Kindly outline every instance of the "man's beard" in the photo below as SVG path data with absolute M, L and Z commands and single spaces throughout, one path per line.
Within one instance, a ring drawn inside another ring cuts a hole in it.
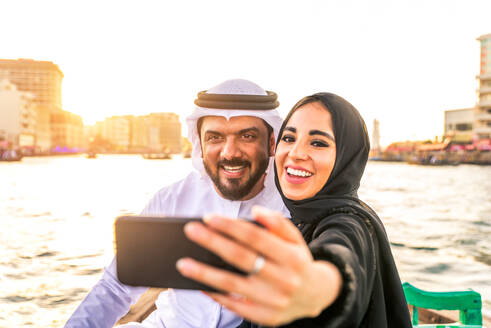
M 219 169 L 225 165 L 230 166 L 243 166 L 251 168 L 251 164 L 249 161 L 237 159 L 228 160 L 224 159 L 217 162 L 216 173 L 212 172 L 207 162 L 203 161 L 204 166 L 207 173 L 224 198 L 231 200 L 239 200 L 245 197 L 252 189 L 261 178 L 267 169 L 269 162 L 269 157 L 265 154 L 259 154 L 257 161 L 258 166 L 256 170 L 249 173 L 248 179 L 240 186 L 240 179 L 236 179 L 226 178 L 228 183 L 227 186 L 220 181 L 219 173 Z

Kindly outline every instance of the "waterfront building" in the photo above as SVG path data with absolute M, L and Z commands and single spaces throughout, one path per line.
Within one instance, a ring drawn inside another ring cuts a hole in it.
M 142 152 L 146 151 L 148 143 L 148 125 L 147 127 L 148 117 L 146 116 L 137 116 L 132 119 L 131 125 L 131 131 L 132 129 L 131 138 L 131 147 L 130 147 L 133 151 L 137 151 Z
M 30 93 L 33 96 L 32 101 L 35 106 L 37 117 L 37 121 L 35 125 L 35 143 L 36 151 L 43 153 L 48 152 L 51 147 L 51 127 L 50 129 L 51 114 L 62 109 L 62 95 L 61 88 L 64 75 L 58 66 L 52 62 L 48 61 L 38 61 L 30 59 L 0 59 L 0 80 L 3 78 L 7 79 L 16 86 L 17 90 Z
M 102 138 L 110 142 L 114 150 L 123 152 L 128 151 L 130 145 L 131 137 L 131 120 L 132 116 L 111 116 L 113 117 L 106 118 L 103 125 Z
M 487 34 L 476 38 L 480 43 L 480 68 L 479 73 L 476 77 L 478 81 L 478 87 L 477 92 L 478 98 L 475 107 L 449 110 L 445 111 L 444 124 L 444 137 L 450 137 L 452 141 L 460 143 L 473 143 L 486 142 L 491 139 L 491 34 Z
M 40 105 L 52 111 L 59 110 L 62 108 L 62 97 L 61 88 L 64 75 L 57 65 L 49 61 L 37 61 L 30 59 L 19 59 L 15 60 L 7 59 L 0 59 L 0 77 L 6 78 L 16 85 L 18 90 L 32 93 L 35 96 L 33 100 L 36 105 Z
M 480 43 L 480 72 L 477 78 L 479 82 L 478 97 L 478 101 L 475 112 L 474 131 L 478 139 L 487 139 L 491 138 L 491 34 L 487 34 L 479 37 L 477 39 Z
M 36 152 L 41 153 L 48 153 L 51 148 L 51 130 L 50 126 L 51 114 L 49 108 L 41 105 L 37 105 L 36 108 L 37 115 L 36 130 Z
M 34 149 L 36 145 L 36 133 L 37 115 L 36 106 L 33 100 L 35 96 L 30 93 L 18 90 L 17 86 L 5 78 L 0 81 L 0 138 L 4 141 L 15 147 L 30 148 Z
M 82 119 L 80 116 L 64 110 L 58 110 L 50 114 L 50 122 L 51 144 L 52 152 L 59 153 L 63 153 L 78 152 L 87 146 L 84 138 L 84 127 Z
M 103 138 L 104 132 L 104 121 L 100 121 L 96 122 L 92 129 L 90 129 L 92 135 L 91 136 L 95 137 L 99 136 L 97 137 Z
M 172 153 L 181 153 L 181 126 L 178 115 L 174 113 L 152 113 L 147 116 L 148 139 L 148 143 L 147 145 L 150 150 L 156 152 L 164 151 Z
M 473 106 L 472 108 L 468 108 L 449 110 L 444 111 L 444 136 L 451 138 L 452 141 L 462 143 L 471 143 L 474 136 L 473 126 L 475 121 L 474 117 L 476 110 Z
M 370 157 L 379 157 L 381 152 L 380 139 L 380 124 L 378 120 L 374 119 L 373 123 L 373 127 L 371 143 L 370 148 Z
M 106 150 L 110 150 L 122 152 L 151 152 L 158 153 L 162 152 L 177 153 L 181 153 L 181 146 L 182 142 L 181 131 L 181 126 L 178 115 L 174 113 L 153 113 L 148 115 L 138 116 L 127 115 L 125 116 L 113 116 L 98 122 L 93 126 L 86 129 L 86 136 L 87 140 L 97 140 L 97 143 L 107 145 Z

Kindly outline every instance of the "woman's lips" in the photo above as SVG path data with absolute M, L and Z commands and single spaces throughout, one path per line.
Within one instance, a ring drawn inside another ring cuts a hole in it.
M 291 174 L 288 173 L 288 167 L 286 167 L 284 171 L 285 179 L 288 182 L 294 184 L 301 184 L 307 181 L 312 177 L 312 175 L 308 176 L 299 176 Z M 300 170 L 296 168 L 295 168 L 293 169 Z

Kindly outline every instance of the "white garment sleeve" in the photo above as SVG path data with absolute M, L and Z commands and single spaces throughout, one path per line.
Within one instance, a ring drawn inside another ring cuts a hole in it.
M 135 303 L 139 298 L 148 288 L 146 287 L 133 287 L 122 284 L 117 278 L 116 271 L 116 259 L 114 258 L 110 265 L 106 268 L 103 276 L 92 289 L 75 311 L 65 325 L 64 328 L 98 328 L 113 327 L 116 322 L 127 313 L 131 305 Z
M 66 328 L 98 328 L 113 327 L 116 322 L 128 312 L 131 305 L 137 302 L 139 298 L 149 287 L 135 287 L 124 285 L 117 279 L 116 258 L 114 258 L 110 265 L 105 268 L 104 275 L 96 284 L 78 307 L 64 326 Z M 141 215 L 146 215 L 166 212 L 166 208 L 160 208 L 160 204 L 167 204 L 161 200 L 159 194 L 169 197 L 168 187 L 162 189 L 147 205 L 141 213 Z

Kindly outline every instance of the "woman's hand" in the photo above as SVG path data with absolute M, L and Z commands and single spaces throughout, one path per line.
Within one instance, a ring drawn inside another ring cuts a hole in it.
M 217 254 L 226 261 L 246 272 L 252 272 L 258 256 L 264 257 L 265 261 L 259 272 L 245 276 L 218 269 L 188 258 L 179 260 L 176 267 L 184 275 L 227 293 L 206 293 L 213 299 L 239 315 L 254 322 L 266 325 L 277 325 L 290 322 L 301 317 L 315 317 L 335 300 L 341 287 L 341 275 L 335 266 L 328 262 L 314 260 L 300 232 L 290 221 L 279 213 L 257 206 L 253 210 L 253 217 L 266 228 L 262 228 L 243 220 L 232 219 L 217 215 L 210 215 L 204 218 L 207 226 L 197 223 L 186 224 L 185 231 L 188 238 Z

